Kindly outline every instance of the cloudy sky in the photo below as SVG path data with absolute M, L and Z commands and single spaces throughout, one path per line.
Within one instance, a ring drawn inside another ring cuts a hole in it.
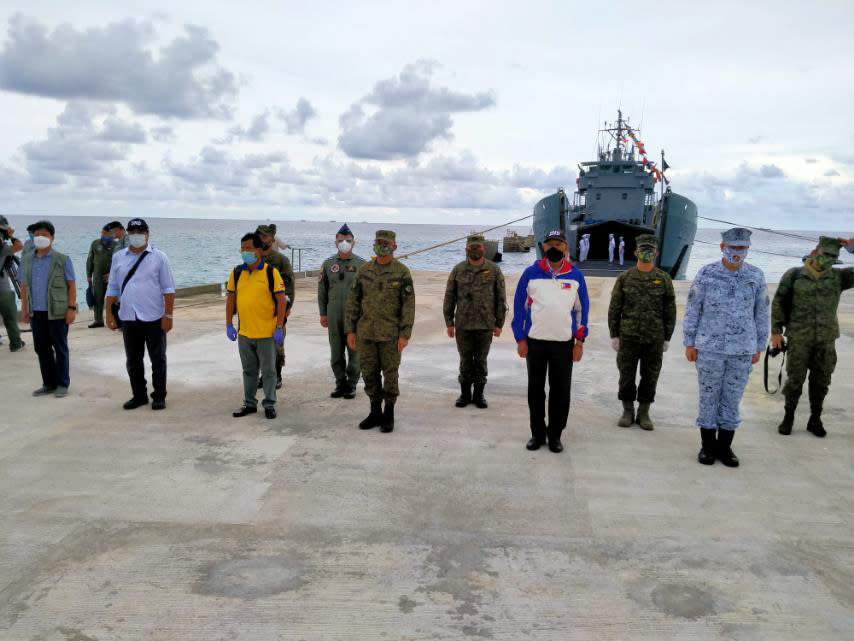
M 421 222 L 496 223 L 529 213 L 536 200 L 560 187 L 573 188 L 577 163 L 593 159 L 596 125 L 615 116 L 618 104 L 642 130 L 648 150 L 666 149 L 673 189 L 697 201 L 703 215 L 783 228 L 851 229 L 854 206 L 854 37 L 854 3 L 847 0 L 719 2 L 477 2 L 225 2 L 186 0 L 182 2 L 0 1 L 0 211 L 9 214 L 90 214 Z

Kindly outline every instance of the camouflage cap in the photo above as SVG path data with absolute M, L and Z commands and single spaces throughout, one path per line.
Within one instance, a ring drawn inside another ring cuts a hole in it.
M 641 234 L 636 239 L 636 246 L 640 248 L 641 247 L 646 247 L 656 249 L 658 248 L 658 239 L 655 235 L 651 234 Z
M 752 233 L 749 229 L 741 227 L 735 227 L 721 233 L 723 243 L 732 246 L 750 246 Z
M 277 228 L 275 224 L 269 223 L 271 224 L 263 224 L 259 225 L 256 229 L 256 233 L 257 233 L 269 236 L 276 236 Z
M 375 236 L 375 240 L 384 240 L 392 242 L 396 242 L 396 235 L 394 231 L 386 230 L 377 230 Z
M 821 235 L 817 246 L 817 250 L 821 251 L 823 255 L 831 256 L 837 259 L 842 245 L 838 239 Z M 837 263 L 842 262 L 837 260 Z
M 467 238 L 466 245 L 477 244 L 481 244 L 485 243 L 485 239 L 483 235 L 479 234 L 472 234 Z

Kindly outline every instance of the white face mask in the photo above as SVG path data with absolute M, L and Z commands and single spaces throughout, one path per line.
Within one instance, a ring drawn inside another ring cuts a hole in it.
M 130 233 L 132 234 L 128 234 L 128 242 L 132 247 L 137 248 L 144 247 L 146 244 L 146 238 L 144 234 Z
M 48 248 L 51 244 L 51 239 L 45 236 L 35 236 L 33 240 L 34 246 L 38 249 L 44 249 Z
M 338 242 L 338 250 L 343 254 L 349 253 L 353 246 L 351 242 L 346 240 L 342 240 Z

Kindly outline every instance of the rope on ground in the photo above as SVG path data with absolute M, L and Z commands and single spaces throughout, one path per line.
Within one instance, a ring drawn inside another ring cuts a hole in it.
M 471 235 L 482 235 L 488 232 L 498 229 L 532 218 L 534 214 L 529 214 L 529 215 L 495 226 L 479 231 L 470 233 L 465 236 L 457 238 L 424 248 L 407 253 L 397 257 L 399 260 L 403 260 L 415 255 L 418 254 L 445 246 L 467 239 Z

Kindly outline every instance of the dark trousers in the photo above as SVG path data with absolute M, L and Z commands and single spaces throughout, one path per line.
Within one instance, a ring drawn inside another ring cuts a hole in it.
M 486 385 L 488 371 L 487 360 L 493 336 L 492 330 L 474 330 L 456 329 L 455 334 L 458 351 L 460 358 L 460 371 L 458 380 L 463 385 Z
M 130 381 L 134 399 L 147 399 L 147 384 L 145 376 L 144 356 L 146 347 L 151 362 L 153 390 L 151 397 L 155 400 L 164 400 L 166 396 L 167 363 L 166 354 L 166 334 L 161 327 L 161 320 L 147 321 L 122 321 L 122 327 L 126 357 L 126 366 Z
M 528 355 L 526 360 L 528 373 L 528 403 L 532 436 L 541 442 L 545 442 L 546 436 L 551 440 L 558 440 L 566 424 L 569 411 L 572 369 L 572 353 L 575 341 L 546 341 L 528 338 Z M 545 423 L 545 386 L 547 376 L 549 385 L 548 412 L 548 429 Z
M 68 387 L 70 383 L 69 370 L 68 325 L 64 319 L 50 320 L 47 312 L 34 311 L 31 316 L 31 326 L 33 334 L 34 347 L 39 359 L 39 363 L 44 387 L 54 389 L 59 386 Z
M 654 403 L 657 384 L 662 366 L 663 354 L 663 343 L 638 343 L 621 339 L 621 345 L 617 355 L 617 364 L 619 372 L 618 400 L 624 401 L 646 403 Z M 638 369 L 640 365 L 640 383 L 636 386 L 636 376 Z

